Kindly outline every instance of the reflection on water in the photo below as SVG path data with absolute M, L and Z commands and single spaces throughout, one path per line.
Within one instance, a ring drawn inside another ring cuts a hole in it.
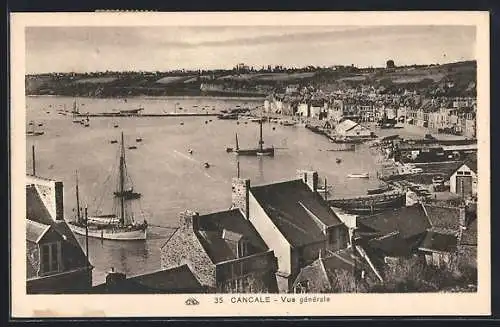
M 74 98 L 58 97 L 27 97 L 27 119 L 44 124 L 45 135 L 26 139 L 27 172 L 31 171 L 31 145 L 35 143 L 37 154 L 37 174 L 64 181 L 64 199 L 66 219 L 73 220 L 75 204 L 75 170 L 79 171 L 79 186 L 81 203 L 89 206 L 89 213 L 94 213 L 100 201 L 103 212 L 112 209 L 112 189 L 103 190 L 106 181 L 116 167 L 118 144 L 111 144 L 110 140 L 119 139 L 120 131 L 124 132 L 126 145 L 134 144 L 138 148 L 134 150 L 127 150 L 127 168 L 134 182 L 134 189 L 142 193 L 140 204 L 148 222 L 154 225 L 169 227 L 178 226 L 178 212 L 189 209 L 204 213 L 229 209 L 231 202 L 231 178 L 237 175 L 237 159 L 240 164 L 240 176 L 251 179 L 252 185 L 295 178 L 297 169 L 313 169 L 318 171 L 321 179 L 326 177 L 333 188 L 330 197 L 345 197 L 365 194 L 367 188 L 378 186 L 376 178 L 377 163 L 364 145 L 357 146 L 355 152 L 337 152 L 325 151 L 332 146 L 324 137 L 312 133 L 301 127 L 289 127 L 266 123 L 263 127 L 263 134 L 266 145 L 277 147 L 275 157 L 236 157 L 234 153 L 227 153 L 225 148 L 234 146 L 236 132 L 241 147 L 254 147 L 258 145 L 259 129 L 258 124 L 251 122 L 247 124 L 213 118 L 211 123 L 206 117 L 124 118 L 91 118 L 89 128 L 72 123 L 72 117 L 58 114 L 56 110 L 60 108 L 70 108 Z M 148 231 L 148 240 L 144 242 L 118 242 L 90 239 L 89 246 L 91 261 L 95 268 L 95 283 L 104 282 L 105 272 L 112 267 L 119 271 L 134 275 L 160 268 L 160 249 L 173 229 L 152 227 Z M 186 111 L 204 110 L 205 105 L 213 112 L 233 108 L 237 105 L 254 107 L 262 103 L 245 100 L 225 100 L 210 98 L 131 98 L 126 102 L 114 99 L 78 99 L 78 103 L 89 112 L 111 111 L 115 109 L 131 109 L 140 105 L 148 112 L 173 111 L 176 103 Z M 371 179 L 348 179 L 347 174 L 356 172 L 370 172 Z M 210 163 L 210 169 L 203 166 L 204 162 Z M 340 164 L 335 163 L 336 158 L 343 159 Z M 137 137 L 143 138 L 140 143 L 136 142 Z M 84 239 L 79 237 L 80 242 L 84 246 Z

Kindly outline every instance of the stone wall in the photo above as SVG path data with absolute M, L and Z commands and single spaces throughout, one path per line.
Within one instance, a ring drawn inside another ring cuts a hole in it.
M 187 264 L 199 281 L 203 286 L 216 287 L 215 270 L 215 265 L 207 254 L 194 231 L 197 225 L 197 220 L 198 214 L 191 211 L 185 211 L 180 214 L 180 227 L 166 243 L 161 247 L 161 269 L 170 269 L 185 264 Z
M 244 215 L 247 220 L 249 216 L 249 199 L 250 181 L 249 179 L 233 178 L 232 181 L 232 208 L 240 208 Z

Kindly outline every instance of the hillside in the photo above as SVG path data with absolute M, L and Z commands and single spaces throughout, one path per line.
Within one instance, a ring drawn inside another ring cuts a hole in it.
M 261 94 L 283 90 L 285 86 L 290 84 L 311 85 L 326 90 L 367 85 L 378 87 L 383 86 L 386 93 L 397 93 L 406 90 L 416 90 L 425 95 L 460 96 L 476 96 L 476 61 L 468 61 L 441 65 L 397 67 L 393 69 L 373 68 L 360 69 L 349 66 L 337 66 L 333 68 L 310 67 L 296 70 L 284 69 L 269 71 L 238 72 L 233 70 L 219 71 L 170 73 L 164 72 L 111 72 L 78 74 L 74 73 L 33 75 L 26 76 L 26 95 L 53 95 L 103 97 L 115 97 L 145 95 L 152 96 L 183 95 L 199 95 L 211 93 L 199 91 L 202 84 L 211 85 L 213 89 L 231 90 L 231 92 L 219 92 L 228 95 L 239 92 Z

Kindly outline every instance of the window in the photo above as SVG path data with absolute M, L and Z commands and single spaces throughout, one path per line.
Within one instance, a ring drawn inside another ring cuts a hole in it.
M 40 272 L 43 274 L 57 272 L 61 270 L 61 242 L 56 242 L 54 243 L 49 243 L 41 245 L 40 249 L 41 253 L 41 263 Z

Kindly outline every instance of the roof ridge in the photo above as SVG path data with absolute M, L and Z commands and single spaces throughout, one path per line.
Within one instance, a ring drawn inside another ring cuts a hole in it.
M 325 267 L 324 264 L 323 260 L 325 260 L 321 257 L 319 258 L 318 258 L 320 266 L 320 268 L 322 271 L 324 275 L 327 282 L 329 288 L 332 288 L 332 286 L 329 278 Z

